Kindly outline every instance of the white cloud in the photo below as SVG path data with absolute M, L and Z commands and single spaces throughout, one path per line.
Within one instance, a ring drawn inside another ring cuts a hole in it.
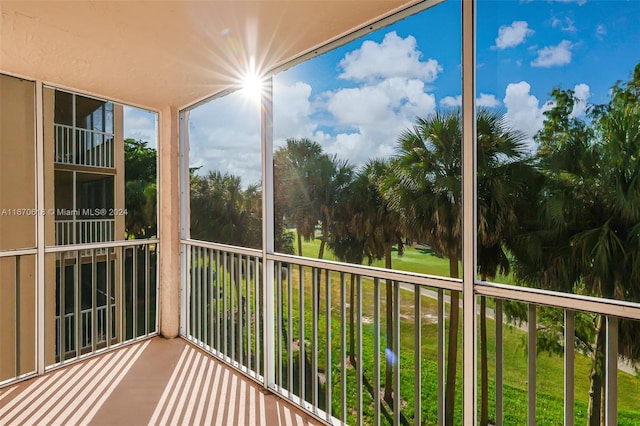
M 131 138 L 148 142 L 148 147 L 157 148 L 157 140 L 156 113 L 134 107 L 124 106 L 123 111 L 124 139 Z
M 428 83 L 434 81 L 443 69 L 435 59 L 421 60 L 422 54 L 417 48 L 417 42 L 413 36 L 399 37 L 395 31 L 386 34 L 382 42 L 378 43 L 368 40 L 363 42 L 360 48 L 346 54 L 344 58 L 340 61 L 339 66 L 342 71 L 338 78 L 360 81 L 370 81 L 394 77 L 402 77 L 410 79 L 418 79 Z
M 607 30 L 605 25 L 603 24 L 599 24 L 596 28 L 596 37 L 600 40 L 602 40 L 607 33 Z
M 489 108 L 494 107 L 500 105 L 500 101 L 492 94 L 488 94 L 480 93 L 480 95 L 476 100 L 476 105 L 479 107 L 485 107 Z
M 572 58 L 572 53 L 571 49 L 575 46 L 568 40 L 563 40 L 556 46 L 547 46 L 537 51 L 537 58 L 530 64 L 534 67 L 542 67 L 547 68 L 555 66 L 562 66 L 570 63 Z
M 555 17 L 552 17 L 552 19 L 551 24 L 553 28 L 560 28 L 561 31 L 574 33 L 578 30 L 577 29 L 574 24 L 574 20 L 569 17 L 565 17 L 565 19 L 561 20 Z
M 297 82 L 292 85 L 288 85 L 275 78 L 274 81 L 273 117 L 274 127 L 274 143 L 275 147 L 282 146 L 287 138 L 311 138 L 316 128 L 316 126 L 310 122 L 309 118 L 312 112 L 312 106 L 310 100 L 312 89 L 309 84 L 301 82 Z
M 570 117 L 577 117 L 584 116 L 586 112 L 588 99 L 591 95 L 590 91 L 590 87 L 586 84 L 582 83 L 575 86 L 573 90 L 574 92 L 575 101 L 573 109 Z
M 243 92 L 239 91 L 207 103 L 196 108 L 190 112 L 189 129 L 189 140 L 190 146 L 189 159 L 190 167 L 201 167 L 200 173 L 206 173 L 210 171 L 218 171 L 232 174 L 241 177 L 243 187 L 261 181 L 261 149 L 260 126 L 260 110 L 253 100 L 246 96 Z
M 492 94 L 488 94 L 480 93 L 480 96 L 476 100 L 476 106 L 481 107 L 485 107 L 489 108 L 494 107 L 500 105 L 500 101 Z M 460 107 L 462 104 L 462 95 L 458 95 L 454 97 L 452 96 L 446 96 L 440 100 L 440 106 L 447 108 Z
M 495 48 L 502 50 L 508 48 L 517 46 L 524 42 L 525 38 L 534 34 L 536 32 L 529 28 L 527 21 L 515 21 L 510 25 L 503 25 L 499 28 Z
M 458 95 L 454 97 L 452 96 L 447 96 L 441 99 L 439 104 L 443 107 L 458 107 L 462 105 L 462 95 Z
M 560 3 L 576 3 L 581 6 L 586 3 L 587 0 L 553 0 Z
M 424 117 L 434 112 L 436 108 L 435 95 L 425 92 L 424 81 L 397 77 L 387 79 L 375 84 L 367 85 L 357 88 L 346 88 L 325 94 L 327 101 L 327 110 L 332 116 L 340 129 L 334 137 L 324 134 L 315 136 L 324 136 L 328 152 L 337 154 L 355 164 L 364 164 L 369 158 L 388 156 L 393 152 L 397 135 L 412 124 L 417 116 Z
M 511 83 L 506 87 L 505 96 L 503 100 L 506 110 L 505 117 L 510 126 L 517 130 L 522 131 L 526 136 L 531 147 L 534 147 L 533 136 L 542 128 L 543 122 L 543 117 L 542 112 L 546 109 L 539 106 L 539 101 L 534 95 L 530 94 L 531 87 L 529 83 L 525 81 L 517 83 Z

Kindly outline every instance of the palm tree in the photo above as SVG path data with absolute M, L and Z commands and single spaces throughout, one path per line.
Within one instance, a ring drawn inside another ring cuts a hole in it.
M 277 190 L 275 196 L 276 214 L 286 216 L 296 226 L 298 245 L 298 255 L 302 256 L 302 239 L 309 241 L 315 237 L 315 228 L 320 218 L 319 203 L 320 198 L 319 194 L 323 188 L 323 177 L 328 169 L 329 158 L 318 143 L 304 137 L 303 139 L 287 139 L 285 146 L 277 150 L 274 156 L 274 185 Z
M 508 126 L 503 115 L 486 109 L 479 109 L 477 116 L 477 191 L 478 213 L 478 272 L 482 281 L 493 280 L 498 272 L 508 274 L 510 270 L 510 263 L 505 250 L 505 245 L 518 231 L 519 227 L 517 210 L 524 200 L 529 198 L 530 183 L 535 181 L 536 173 L 527 158 L 524 134 L 513 130 Z M 482 297 L 480 301 L 480 356 L 481 360 L 480 425 L 484 426 L 488 425 L 488 366 L 486 316 L 486 298 Z
M 358 174 L 354 180 L 352 201 L 354 205 L 351 222 L 355 236 L 364 241 L 364 250 L 370 265 L 374 260 L 385 259 L 385 268 L 392 269 L 392 248 L 396 245 L 400 256 L 403 252 L 403 221 L 399 211 L 393 209 L 389 203 L 382 195 L 384 180 L 390 171 L 390 164 L 382 160 L 370 160 Z M 386 280 L 386 339 L 388 352 L 392 349 L 394 322 L 400 320 L 393 317 L 393 286 L 398 283 Z M 393 408 L 393 382 L 392 378 L 393 366 L 391 358 L 386 356 L 384 399 Z
M 552 92 L 554 107 L 547 112 L 544 127 L 537 136 L 540 146 L 538 157 L 538 165 L 545 178 L 537 202 L 542 213 L 536 225 L 531 227 L 514 246 L 516 256 L 518 276 L 535 286 L 623 300 L 640 301 L 640 159 L 637 154 L 640 150 L 640 63 L 631 81 L 625 84 L 616 84 L 612 90 L 612 97 L 609 104 L 593 108 L 588 121 L 571 116 L 575 99 L 572 91 L 556 89 Z M 599 317 L 595 325 L 595 341 L 592 345 L 592 366 L 588 421 L 591 426 L 600 425 L 604 418 L 603 410 L 605 375 L 605 330 L 603 319 Z M 640 356 L 637 346 L 640 330 L 630 321 L 622 321 L 620 325 L 620 354 L 632 358 Z
M 462 232 L 461 211 L 461 123 L 459 111 L 443 113 L 439 111 L 426 118 L 417 118 L 413 129 L 402 131 L 397 143 L 397 155 L 393 162 L 392 171 L 388 176 L 385 185 L 385 196 L 393 208 L 402 212 L 406 225 L 405 236 L 413 240 L 427 242 L 435 252 L 446 257 L 449 261 L 450 276 L 455 278 L 459 276 L 459 260 L 461 253 Z M 450 300 L 448 346 L 448 355 L 445 397 L 445 416 L 446 424 L 453 424 L 458 342 L 459 310 L 459 293 L 452 290 Z
M 334 156 L 319 159 L 317 167 L 319 187 L 318 192 L 319 199 L 317 200 L 321 224 L 321 230 L 322 234 L 318 257 L 319 259 L 323 259 L 325 246 L 331 237 L 330 232 L 338 206 L 345 202 L 344 197 L 345 193 L 353 178 L 353 169 L 346 160 L 341 160 Z

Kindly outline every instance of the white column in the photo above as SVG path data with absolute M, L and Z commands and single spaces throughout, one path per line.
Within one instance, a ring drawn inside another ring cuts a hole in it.
M 475 0 L 463 0 L 462 5 L 462 31 L 463 43 L 462 47 L 463 83 L 462 93 L 463 133 L 462 161 L 463 209 L 463 251 L 462 255 L 463 271 L 463 417 L 465 425 L 475 425 L 477 411 L 476 382 L 476 316 L 475 307 L 476 303 L 474 294 L 476 270 L 476 185 L 475 96 Z
M 158 205 L 159 225 L 159 276 L 160 286 L 158 295 L 160 303 L 159 316 L 160 334 L 166 338 L 173 338 L 179 336 L 180 312 L 180 220 L 179 134 L 178 110 L 173 107 L 167 107 L 160 110 L 159 121 L 159 201 Z

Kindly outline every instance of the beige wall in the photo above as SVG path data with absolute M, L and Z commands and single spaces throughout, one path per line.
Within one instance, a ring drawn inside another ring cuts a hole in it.
M 35 209 L 35 127 L 34 122 L 35 86 L 33 82 L 26 81 L 0 74 L 0 250 L 24 248 L 33 248 L 36 244 L 36 217 L 33 212 L 19 216 L 12 209 Z M 19 257 L 19 274 L 16 278 L 16 257 L 0 258 L 0 381 L 14 376 L 16 365 L 20 365 L 18 375 L 35 370 L 35 255 Z M 15 323 L 19 323 L 20 333 L 17 340 Z M 19 363 L 16 363 L 16 351 L 18 351 Z
M 16 361 L 16 349 L 18 348 L 20 361 L 18 374 L 24 374 L 36 370 L 35 352 L 35 255 L 29 255 L 19 257 L 19 271 L 18 282 L 16 278 L 16 257 L 0 258 L 0 301 L 1 305 L 0 314 L 0 381 L 11 378 L 15 375 L 17 366 Z M 15 326 L 16 322 L 19 323 L 20 332 L 18 341 L 16 341 L 17 330 Z M 19 298 L 19 307 L 17 302 Z
M 36 218 L 34 214 L 19 216 L 11 212 L 2 214 L 2 210 L 23 209 L 35 209 L 35 132 L 34 117 L 35 83 L 0 74 L 0 250 L 23 248 L 33 248 L 36 244 L 36 234 L 35 230 Z

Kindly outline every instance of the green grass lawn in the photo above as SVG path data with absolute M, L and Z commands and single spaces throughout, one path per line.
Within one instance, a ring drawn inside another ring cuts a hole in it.
M 525 424 L 527 412 L 527 372 L 526 331 L 505 324 L 503 369 L 504 379 L 504 412 L 505 424 Z M 561 354 L 539 353 L 537 359 L 537 406 L 536 419 L 539 424 L 563 424 L 563 390 L 564 362 Z M 400 364 L 402 413 L 411 423 L 413 419 L 415 370 L 414 359 L 415 344 L 414 340 L 415 322 L 413 318 L 414 293 L 401 290 L 401 339 Z M 432 321 L 423 321 L 421 327 L 422 417 L 426 424 L 436 424 L 437 381 L 437 324 Z M 619 425 L 640 425 L 640 380 L 635 376 L 619 371 L 618 376 L 618 395 Z M 341 398 L 339 385 L 342 372 L 336 360 L 340 360 L 340 343 L 339 312 L 340 288 L 338 274 L 331 274 L 331 313 L 332 329 L 331 348 L 333 364 L 332 373 L 333 412 L 339 412 Z M 448 276 L 448 261 L 407 246 L 404 256 L 400 257 L 394 252 L 393 262 L 394 268 L 421 273 Z M 575 359 L 575 424 L 586 424 L 591 359 L 585 355 L 577 353 Z M 373 346 L 374 326 L 367 320 L 363 325 L 363 369 L 365 377 L 372 383 L 375 369 Z M 494 418 L 495 376 L 495 321 L 488 319 L 488 338 L 490 418 Z M 373 316 L 373 282 L 369 279 L 363 279 L 362 295 L 363 299 L 363 315 L 370 320 Z M 321 344 L 326 338 L 324 318 L 319 317 L 318 352 L 320 370 L 326 369 L 326 345 Z M 384 285 L 380 285 L 380 320 L 381 350 L 380 359 L 384 360 L 385 335 L 385 298 Z M 293 309 L 294 335 L 298 336 L 298 270 L 294 269 L 294 291 L 292 295 Z M 457 412 L 461 409 L 462 370 L 461 330 L 458 347 Z M 422 297 L 422 316 L 436 317 L 437 313 L 437 301 L 428 297 Z M 347 392 L 348 423 L 356 423 L 356 392 Z M 305 313 L 311 308 L 311 268 L 305 268 Z M 366 391 L 363 396 L 365 423 L 370 423 L 373 418 L 373 400 Z M 320 241 L 303 242 L 303 253 L 309 257 L 317 256 Z M 355 389 L 356 383 L 355 369 L 349 367 L 346 371 L 349 389 Z M 305 318 L 305 340 L 310 341 L 313 323 L 308 313 Z M 384 361 L 380 361 L 381 382 L 384 383 Z M 325 250 L 325 259 L 334 260 L 331 251 Z M 509 282 L 511 277 L 499 277 L 501 282 Z M 320 303 L 320 313 L 326 306 L 321 298 Z M 321 284 L 322 295 L 325 287 Z M 373 266 L 384 266 L 378 263 Z

